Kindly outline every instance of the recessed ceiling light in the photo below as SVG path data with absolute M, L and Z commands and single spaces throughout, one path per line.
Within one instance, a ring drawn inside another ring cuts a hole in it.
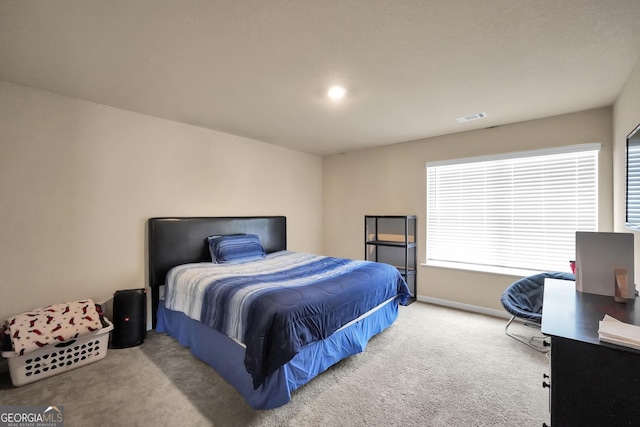
M 340 99 L 344 97 L 346 93 L 346 89 L 344 87 L 338 86 L 333 86 L 328 90 L 327 95 L 330 98 L 336 100 Z
M 475 120 L 487 117 L 487 114 L 483 112 L 479 113 L 477 113 L 465 116 L 455 118 L 457 122 L 462 123 L 469 121 Z

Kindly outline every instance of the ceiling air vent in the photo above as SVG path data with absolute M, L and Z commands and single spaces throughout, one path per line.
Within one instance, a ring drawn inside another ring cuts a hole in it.
M 457 122 L 462 123 L 474 120 L 481 119 L 487 117 L 487 114 L 483 112 L 479 113 L 478 113 L 460 117 L 457 117 L 456 120 Z

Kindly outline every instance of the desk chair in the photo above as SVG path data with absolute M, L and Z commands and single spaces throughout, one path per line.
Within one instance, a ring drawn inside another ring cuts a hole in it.
M 505 334 L 538 351 L 545 353 L 549 351 L 548 344 L 544 340 L 547 336 L 534 336 L 528 339 L 520 335 L 512 333 L 509 328 L 513 321 L 517 318 L 523 320 L 525 325 L 531 327 L 540 328 L 542 317 L 542 313 L 544 289 L 544 279 L 549 278 L 573 281 L 576 279 L 572 273 L 556 272 L 546 272 L 522 278 L 511 284 L 504 292 L 501 297 L 501 302 L 506 311 L 512 315 L 505 328 Z M 540 340 L 542 344 L 537 344 L 535 340 Z

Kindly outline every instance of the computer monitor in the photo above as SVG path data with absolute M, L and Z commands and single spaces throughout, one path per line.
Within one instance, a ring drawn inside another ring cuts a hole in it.
M 634 234 L 630 233 L 596 232 L 579 232 L 576 235 L 576 290 L 587 293 L 611 296 L 615 296 L 615 284 L 616 280 L 614 270 L 624 268 L 627 272 L 627 299 L 635 299 L 634 270 Z

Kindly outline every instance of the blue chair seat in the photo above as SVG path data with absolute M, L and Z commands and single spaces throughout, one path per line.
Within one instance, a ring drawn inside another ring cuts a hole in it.
M 544 289 L 544 279 L 549 278 L 573 281 L 575 280 L 574 274 L 562 272 L 544 272 L 520 279 L 510 285 L 504 292 L 501 297 L 501 302 L 503 306 L 512 316 L 505 329 L 506 334 L 540 351 L 543 351 L 529 342 L 525 342 L 508 331 L 509 326 L 514 319 L 518 318 L 533 322 L 539 325 L 541 324 Z

